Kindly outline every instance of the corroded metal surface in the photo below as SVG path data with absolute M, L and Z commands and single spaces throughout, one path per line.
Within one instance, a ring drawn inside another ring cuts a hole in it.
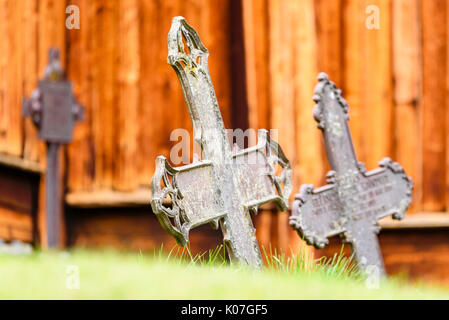
M 184 245 L 188 242 L 189 229 L 209 222 L 215 227 L 221 226 L 225 242 L 232 258 L 256 267 L 262 264 L 261 256 L 250 214 L 256 211 L 258 206 L 273 200 L 281 210 L 286 210 L 291 189 L 291 171 L 289 162 L 276 142 L 271 140 L 266 130 L 259 130 L 257 146 L 242 150 L 231 150 L 208 69 L 208 53 L 195 30 L 181 17 L 174 17 L 168 37 L 168 62 L 174 69 L 180 81 L 194 128 L 194 137 L 201 150 L 201 159 L 191 164 L 176 168 L 171 167 L 167 160 L 161 156 L 156 159 L 156 171 L 152 181 L 152 208 L 165 230 L 174 236 L 179 244 Z M 281 172 L 275 172 L 276 166 L 281 166 Z M 171 198 L 171 205 L 167 205 L 167 198 Z
M 30 116 L 33 122 L 39 130 L 39 138 L 45 141 L 47 145 L 46 199 L 47 229 L 47 247 L 57 247 L 59 244 L 59 229 L 60 205 L 58 157 L 58 151 L 60 144 L 69 143 L 72 139 L 72 133 L 75 122 L 83 119 L 83 107 L 77 104 L 72 92 L 72 87 L 70 82 L 66 81 L 59 58 L 59 50 L 52 48 L 49 51 L 49 61 L 46 67 L 43 79 L 39 81 L 38 88 L 33 91 L 30 98 L 23 100 L 22 109 L 23 116 Z
M 322 73 L 318 77 L 319 82 L 315 89 L 314 98 L 316 105 L 313 111 L 314 118 L 318 123 L 318 128 L 322 130 L 327 154 L 332 171 L 327 174 L 328 185 L 315 189 L 313 185 L 302 185 L 299 194 L 295 195 L 290 223 L 309 244 L 322 249 L 328 242 L 327 238 L 339 234 L 346 241 L 351 243 L 356 260 L 360 269 L 365 270 L 371 266 L 376 266 L 380 274 L 385 274 L 382 256 L 378 242 L 377 235 L 380 229 L 377 220 L 392 214 L 394 219 L 402 219 L 405 211 L 411 203 L 412 182 L 399 165 L 388 158 L 384 158 L 379 164 L 380 168 L 367 172 L 363 164 L 357 161 L 347 121 L 349 120 L 347 103 L 341 96 L 341 91 L 331 82 L 326 74 Z

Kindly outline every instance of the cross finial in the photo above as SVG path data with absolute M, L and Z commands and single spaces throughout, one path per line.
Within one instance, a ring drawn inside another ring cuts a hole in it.
M 60 54 L 58 49 L 54 47 L 53 47 L 49 49 L 48 56 L 48 63 L 45 69 L 44 74 L 44 78 L 51 81 L 57 81 L 63 79 L 65 75 L 61 65 L 60 58 Z

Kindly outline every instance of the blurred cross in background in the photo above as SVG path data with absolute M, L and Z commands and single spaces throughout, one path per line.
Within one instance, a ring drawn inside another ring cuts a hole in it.
M 38 88 L 33 91 L 30 98 L 23 100 L 22 111 L 24 117 L 31 117 L 39 132 L 39 139 L 46 141 L 47 153 L 46 195 L 47 248 L 58 248 L 60 239 L 60 201 L 58 157 L 58 151 L 61 144 L 66 144 L 72 141 L 72 133 L 75 122 L 83 119 L 84 115 L 84 108 L 77 103 L 73 95 L 71 83 L 66 80 L 65 74 L 61 66 L 58 49 L 50 47 L 48 64 L 45 69 L 45 73 L 43 79 L 38 81 Z
M 327 238 L 339 234 L 351 245 L 359 268 L 363 271 L 370 274 L 374 272 L 379 275 L 386 275 L 377 235 L 380 229 L 377 220 L 390 215 L 395 219 L 402 219 L 411 202 L 412 181 L 398 164 L 387 157 L 380 161 L 380 168 L 367 172 L 363 164 L 357 160 L 348 124 L 349 116 L 349 108 L 340 91 L 325 73 L 321 73 L 318 78 L 319 82 L 315 89 L 314 98 L 316 105 L 313 112 L 314 117 L 318 124 L 318 128 L 322 130 L 327 154 L 331 169 L 327 176 L 328 185 L 314 190 L 313 185 L 301 185 L 300 193 L 295 196 L 290 223 L 308 243 L 322 249 L 328 242 Z

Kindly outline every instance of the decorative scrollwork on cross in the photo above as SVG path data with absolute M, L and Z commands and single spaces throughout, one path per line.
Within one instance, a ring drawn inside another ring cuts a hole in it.
M 289 197 L 292 190 L 292 185 L 291 180 L 292 172 L 289 160 L 287 159 L 280 146 L 276 141 L 271 138 L 267 130 L 261 129 L 259 132 L 258 148 L 265 151 L 270 169 L 268 175 L 271 177 L 277 192 L 282 201 L 277 203 L 283 211 L 288 209 Z M 276 168 L 277 164 L 281 167 L 281 171 L 276 175 Z
M 186 73 L 190 73 L 196 78 L 199 71 L 203 70 L 203 62 L 207 67 L 208 50 L 202 43 L 196 31 L 181 17 L 175 17 L 168 35 L 168 55 L 167 62 L 175 68 L 179 72 L 182 68 Z
M 165 157 L 159 156 L 156 161 L 156 171 L 151 183 L 151 187 L 153 191 L 153 197 L 151 202 L 152 208 L 161 224 L 167 232 L 172 233 L 179 244 L 184 245 L 188 242 L 188 232 L 189 230 L 186 216 L 182 201 L 183 196 L 180 190 L 178 189 L 176 179 L 176 170 L 169 163 Z
M 402 166 L 398 163 L 387 157 L 382 159 L 379 163 L 379 167 L 389 170 L 394 174 L 402 177 L 403 180 L 405 180 L 407 187 L 406 197 L 401 200 L 398 211 L 393 213 L 393 218 L 399 220 L 403 219 L 405 215 L 405 212 L 411 204 L 412 198 L 413 181 L 405 172 Z
M 312 245 L 319 249 L 324 248 L 329 242 L 326 236 L 324 236 L 318 232 L 312 227 L 305 222 L 302 214 L 302 209 L 303 205 L 313 198 L 314 185 L 310 184 L 305 184 L 300 187 L 299 193 L 295 195 L 295 200 L 292 206 L 292 212 L 296 212 L 299 214 L 290 216 L 289 221 L 290 226 L 291 226 L 299 231 L 303 240 L 305 240 L 308 245 Z

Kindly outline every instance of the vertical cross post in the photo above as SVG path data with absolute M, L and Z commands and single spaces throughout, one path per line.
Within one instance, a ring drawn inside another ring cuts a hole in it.
M 47 232 L 47 245 L 50 249 L 59 245 L 60 236 L 59 232 L 60 220 L 59 209 L 60 205 L 59 170 L 59 144 L 57 143 L 47 142 L 47 161 L 46 184 L 46 208 L 47 216 L 46 220 Z
M 59 148 L 61 144 L 69 143 L 72 139 L 72 132 L 75 122 L 83 119 L 83 107 L 77 104 L 73 96 L 71 83 L 66 80 L 59 58 L 59 51 L 52 47 L 49 51 L 49 62 L 45 69 L 44 77 L 39 81 L 38 88 L 34 90 L 30 98 L 23 100 L 22 109 L 23 116 L 30 116 L 33 122 L 38 129 L 39 139 L 46 141 L 47 152 L 46 193 L 46 210 L 47 248 L 57 248 L 60 243 L 60 216 L 61 192 L 59 185 Z
M 256 212 L 259 205 L 273 200 L 281 210 L 286 210 L 291 189 L 291 172 L 290 165 L 276 141 L 271 140 L 266 130 L 259 130 L 258 145 L 242 150 L 232 150 L 225 129 L 208 69 L 208 53 L 195 30 L 181 17 L 174 17 L 168 37 L 168 47 L 169 51 L 168 62 L 174 69 L 179 79 L 193 124 L 195 139 L 201 150 L 201 160 L 178 168 L 173 168 L 164 157 L 158 157 L 156 164 L 156 171 L 152 180 L 152 208 L 164 228 L 175 237 L 180 245 L 187 245 L 189 229 L 210 222 L 216 229 L 220 223 L 230 257 L 235 260 L 257 267 L 261 266 L 262 260 L 250 214 Z M 170 207 L 165 201 L 168 196 L 172 202 Z M 274 170 L 278 164 L 280 171 Z
M 311 185 L 302 185 L 299 194 L 295 195 L 290 223 L 308 243 L 322 249 L 328 242 L 327 238 L 338 234 L 342 236 L 345 241 L 351 243 L 354 254 L 359 267 L 362 271 L 384 275 L 385 271 L 381 252 L 377 236 L 380 229 L 377 220 L 392 214 L 394 219 L 402 219 L 406 210 L 411 202 L 412 181 L 398 164 L 387 158 L 382 159 L 379 164 L 380 168 L 367 172 L 363 164 L 357 160 L 352 141 L 347 121 L 349 120 L 348 105 L 341 95 L 341 91 L 328 78 L 327 74 L 321 73 L 318 78 L 319 82 L 315 88 L 314 97 L 316 104 L 313 114 L 324 137 L 325 146 L 331 169 L 327 176 L 328 185 L 316 189 Z

